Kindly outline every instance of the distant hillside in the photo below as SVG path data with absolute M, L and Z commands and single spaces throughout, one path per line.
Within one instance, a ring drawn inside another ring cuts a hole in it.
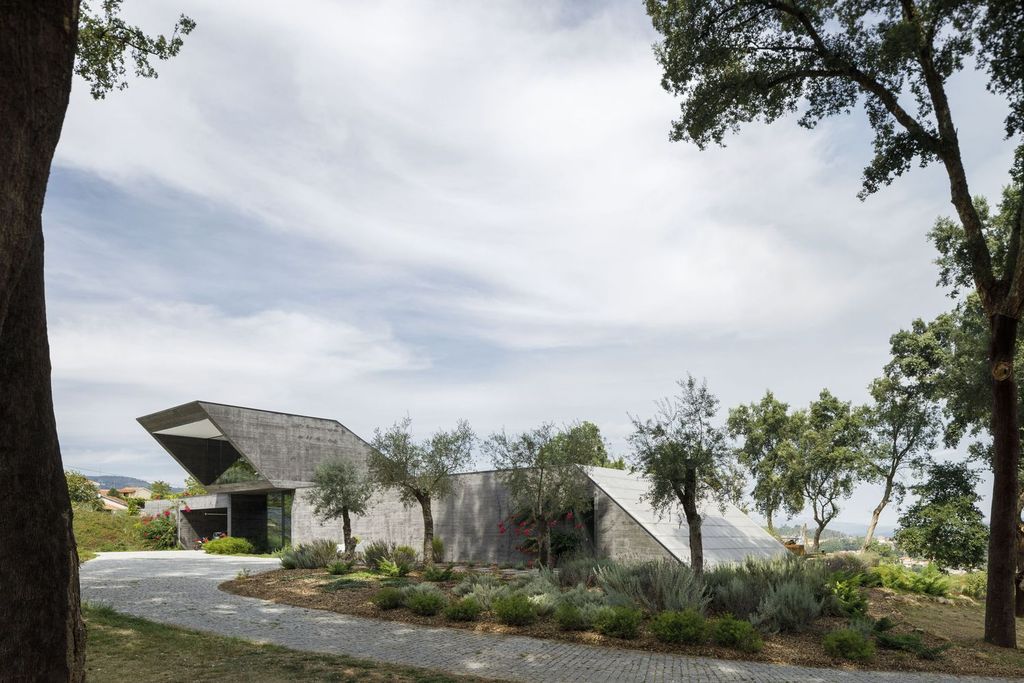
M 822 539 L 854 537 L 863 537 L 866 533 L 867 525 L 847 522 L 834 521 L 826 527 L 822 534 Z M 802 522 L 798 522 L 777 527 L 776 531 L 780 536 L 789 537 L 799 536 Z M 875 536 L 891 536 L 894 530 L 893 526 L 879 525 L 875 531 Z M 809 537 L 813 535 L 815 525 L 812 521 L 807 523 Z
M 101 488 L 108 489 L 113 488 L 120 489 L 124 487 L 151 488 L 151 483 L 134 477 L 115 475 L 100 475 L 88 477 L 99 484 Z M 179 492 L 183 490 L 181 487 L 172 487 L 172 491 Z

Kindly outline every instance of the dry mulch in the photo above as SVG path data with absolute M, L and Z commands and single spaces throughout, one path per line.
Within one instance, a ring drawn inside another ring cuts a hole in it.
M 219 587 L 227 592 L 274 602 L 371 618 L 437 627 L 461 628 L 486 633 L 510 634 L 552 639 L 583 644 L 717 658 L 817 667 L 875 670 L 937 672 L 960 675 L 1021 676 L 1024 653 L 1019 661 L 1015 653 L 985 644 L 978 638 L 973 640 L 937 635 L 934 630 L 910 627 L 900 607 L 908 597 L 882 589 L 869 590 L 870 616 L 876 619 L 887 615 L 899 624 L 893 631 L 899 633 L 918 632 L 929 647 L 951 642 L 953 646 L 937 660 L 923 660 L 913 654 L 879 648 L 873 661 L 862 665 L 831 657 L 824 652 L 821 641 L 826 633 L 847 626 L 845 618 L 823 617 L 805 633 L 765 636 L 762 653 L 747 653 L 713 645 L 693 646 L 664 644 L 645 631 L 635 641 L 612 638 L 593 632 L 568 632 L 560 630 L 554 620 L 542 619 L 530 626 L 512 627 L 498 623 L 485 614 L 476 622 L 453 622 L 440 615 L 429 617 L 416 615 L 406 609 L 381 610 L 369 600 L 382 586 L 374 581 L 367 586 L 328 591 L 323 587 L 343 577 L 329 575 L 323 570 L 276 570 L 226 582 Z M 447 594 L 457 582 L 437 583 Z M 916 604 L 935 600 L 919 596 L 908 596 Z M 407 577 L 418 582 L 418 576 Z

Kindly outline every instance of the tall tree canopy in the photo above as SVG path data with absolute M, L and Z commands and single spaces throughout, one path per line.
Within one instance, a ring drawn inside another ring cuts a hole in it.
M 537 528 L 538 560 L 544 567 L 551 564 L 551 528 L 568 511 L 583 512 L 591 507 L 591 493 L 580 467 L 593 464 L 593 449 L 575 447 L 568 433 L 572 428 L 557 433 L 552 424 L 544 424 L 537 428 L 518 434 L 509 434 L 504 431 L 492 434 L 484 444 L 484 449 L 489 455 L 495 468 L 499 470 L 500 479 L 507 489 L 516 512 L 528 516 Z
M 874 133 L 874 155 L 864 172 L 862 196 L 870 195 L 915 164 L 940 163 L 945 170 L 950 198 L 964 231 L 962 242 L 970 264 L 970 275 L 989 324 L 991 339 L 989 358 L 993 400 L 994 472 L 985 631 L 986 640 L 1009 648 L 1016 645 L 1013 581 L 1016 501 L 1020 444 L 1013 360 L 1018 321 L 1024 308 L 1024 260 L 1021 256 L 1024 215 L 1018 211 L 1006 254 L 993 253 L 986 242 L 982 220 L 973 202 L 946 85 L 949 78 L 968 64 L 985 73 L 989 90 L 1007 101 L 1006 135 L 1016 147 L 1015 166 L 1007 171 L 1016 186 L 1024 179 L 1024 149 L 1019 145 L 1024 126 L 1024 14 L 1020 3 L 999 0 L 822 0 L 646 0 L 647 11 L 662 39 L 655 52 L 663 70 L 662 85 L 681 99 L 681 116 L 672 126 L 672 139 L 692 141 L 703 148 L 752 121 L 773 122 L 800 111 L 799 124 L 810 128 L 827 117 L 845 115 L 862 106 Z
M 76 0 L 10 0 L 0 3 L 0 195 L 0 500 L 13 500 L 26 489 L 35 492 L 38 505 L 8 507 L 3 526 L 19 533 L 0 533 L 0 611 L 5 617 L 4 637 L 0 639 L 0 657 L 5 675 L 15 680 L 53 680 L 80 681 L 84 679 L 85 638 L 80 613 L 77 554 L 72 531 L 72 515 L 54 420 L 45 308 L 42 213 L 50 167 L 65 117 L 74 71 L 84 76 L 97 96 L 115 86 L 123 88 L 125 72 L 117 69 L 128 52 L 140 77 L 156 76 L 149 61 L 170 58 L 181 48 L 180 37 L 194 30 L 194 22 L 181 16 L 171 37 L 149 38 L 145 32 L 120 20 L 120 0 L 87 3 Z
M 475 436 L 467 421 L 460 421 L 452 431 L 439 430 L 426 440 L 416 443 L 409 430 L 412 419 L 404 418 L 386 430 L 376 430 L 372 443 L 373 449 L 368 461 L 371 480 L 379 486 L 396 490 L 406 505 L 419 504 L 424 522 L 423 550 L 423 563 L 433 564 L 433 544 L 434 530 L 432 510 L 432 501 L 445 498 L 453 493 L 455 485 L 454 474 L 465 469 L 471 462 Z
M 73 505 L 82 505 L 93 510 L 103 510 L 103 505 L 99 497 L 98 487 L 84 475 L 78 472 L 69 470 L 65 472 L 67 487 L 70 500 Z
M 704 381 L 699 383 L 689 374 L 686 380 L 678 382 L 679 394 L 658 401 L 655 417 L 647 420 L 633 419 L 634 432 L 630 436 L 635 467 L 649 480 L 649 488 L 645 496 L 656 510 L 663 513 L 680 504 L 687 522 L 692 570 L 697 573 L 703 573 L 702 515 L 700 511 L 702 504 L 710 502 L 721 505 L 728 501 L 738 502 L 742 497 L 743 479 L 734 459 L 733 450 L 729 448 L 725 431 L 715 424 L 719 403 Z
M 776 513 L 784 511 L 792 515 L 799 513 L 804 504 L 802 488 L 793 475 L 796 464 L 792 459 L 793 449 L 788 446 L 794 437 L 794 423 L 787 404 L 777 399 L 771 391 L 766 391 L 765 395 L 759 402 L 740 406 L 730 410 L 727 424 L 730 435 L 740 440 L 737 452 L 738 462 L 752 473 L 754 482 L 752 494 L 755 509 L 765 517 L 769 533 L 776 534 L 773 521 Z
M 851 495 L 855 484 L 863 475 L 866 462 L 865 444 L 867 437 L 864 411 L 853 407 L 851 403 L 841 401 L 825 389 L 820 394 L 818 400 L 812 402 L 807 410 L 793 415 L 795 438 L 789 443 L 794 452 L 788 456 L 797 464 L 792 475 L 802 488 L 805 501 L 810 504 L 816 527 L 814 532 L 812 549 L 817 553 L 822 532 L 840 511 L 840 503 Z
M 570 459 L 583 464 L 620 469 L 625 469 L 625 461 L 621 458 L 614 459 L 609 456 L 606 443 L 597 425 L 588 421 L 582 421 L 571 424 L 559 431 L 553 436 L 550 447 L 565 450 Z
M 900 331 L 890 339 L 892 357 L 881 375 L 868 387 L 874 402 L 865 414 L 871 442 L 866 450 L 865 479 L 882 483 L 883 493 L 880 501 L 873 511 L 862 547 L 868 549 L 881 514 L 895 496 L 898 502 L 906 491 L 900 477 L 909 469 L 921 470 L 928 460 L 929 452 L 936 444 L 941 427 L 940 411 L 936 399 L 936 381 L 945 355 L 941 340 L 918 323 L 909 331 Z
M 929 467 L 927 480 L 911 489 L 919 499 L 901 515 L 894 539 L 900 548 L 912 555 L 930 560 L 943 569 L 974 569 L 984 564 L 987 534 L 982 513 L 976 505 L 980 498 L 975 490 L 979 477 L 964 463 L 935 463 Z

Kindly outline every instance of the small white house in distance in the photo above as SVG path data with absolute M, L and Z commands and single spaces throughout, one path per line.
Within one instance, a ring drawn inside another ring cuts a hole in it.
M 342 457 L 364 467 L 371 446 L 336 420 L 197 401 L 138 418 L 139 422 L 163 449 L 206 488 L 209 494 L 180 500 L 147 500 L 146 514 L 158 514 L 165 509 L 178 509 L 180 539 L 189 548 L 197 538 L 210 537 L 219 532 L 248 539 L 258 548 L 269 551 L 318 539 L 342 540 L 341 520 L 320 520 L 313 511 L 309 495 L 316 466 L 328 458 Z M 672 559 L 689 562 L 687 525 L 674 513 L 661 519 L 640 499 L 647 487 L 643 478 L 620 470 L 581 466 L 579 475 L 588 479 L 593 496 L 591 509 L 581 510 L 568 527 L 582 535 L 596 556 L 617 559 Z M 514 513 L 499 471 L 480 471 L 457 474 L 453 496 L 432 503 L 435 534 L 445 542 L 445 560 L 514 564 L 531 558 L 518 550 L 524 540 L 505 530 Z M 749 556 L 774 557 L 788 551 L 735 506 L 726 507 L 724 514 L 713 505 L 706 507 L 703 531 L 706 564 L 740 561 Z M 352 532 L 363 541 L 384 540 L 417 547 L 422 544 L 423 524 L 419 506 L 405 506 L 394 492 L 386 491 L 376 496 L 366 515 L 352 517 Z

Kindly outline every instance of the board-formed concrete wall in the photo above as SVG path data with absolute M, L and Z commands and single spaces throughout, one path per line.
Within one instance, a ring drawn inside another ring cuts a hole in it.
M 511 514 L 507 492 L 494 471 L 456 475 L 456 492 L 446 499 L 433 502 L 434 533 L 445 542 L 445 561 L 492 562 L 513 564 L 530 558 L 515 550 L 516 543 L 511 534 L 501 534 L 497 525 Z M 422 550 L 423 524 L 420 505 L 405 506 L 395 491 L 389 491 L 377 495 L 367 515 L 352 517 L 352 531 L 364 543 L 377 540 L 391 541 Z M 292 544 L 304 543 L 317 538 L 343 539 L 341 520 L 325 522 L 316 519 L 308 498 L 308 489 L 297 489 L 292 510 Z
M 675 558 L 613 500 L 602 491 L 595 489 L 594 505 L 595 525 L 595 548 L 597 556 L 610 558 L 616 560 L 655 560 Z

